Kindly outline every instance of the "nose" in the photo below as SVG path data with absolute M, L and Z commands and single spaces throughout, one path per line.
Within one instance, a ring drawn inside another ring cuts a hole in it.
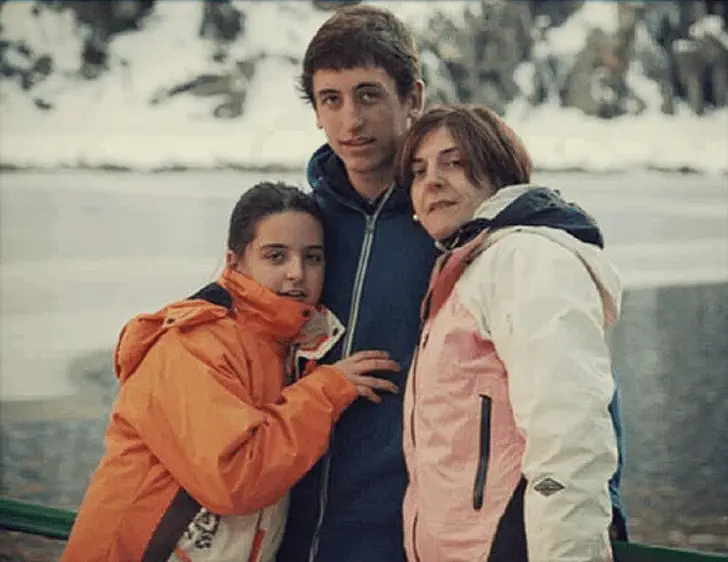
M 442 187 L 444 183 L 443 178 L 440 167 L 434 163 L 433 165 L 427 166 L 426 173 L 424 180 L 426 188 L 430 190 L 438 190 Z
M 357 132 L 363 126 L 363 115 L 361 106 L 352 98 L 350 98 L 344 103 L 343 112 L 344 123 L 348 133 Z
M 286 277 L 291 281 L 301 281 L 304 276 L 304 267 L 303 260 L 299 257 L 294 257 L 289 261 L 288 266 L 286 270 Z

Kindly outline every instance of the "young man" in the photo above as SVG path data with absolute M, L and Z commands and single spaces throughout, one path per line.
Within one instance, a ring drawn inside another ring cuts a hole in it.
M 352 405 L 338 421 L 328 453 L 293 490 L 288 523 L 277 562 L 405 562 L 401 508 L 407 481 L 402 449 L 402 396 L 406 375 L 419 334 L 420 306 L 434 261 L 435 248 L 426 232 L 414 220 L 407 186 L 395 187 L 395 155 L 411 122 L 422 114 L 423 90 L 415 41 L 406 26 L 389 11 L 371 6 L 359 5 L 340 9 L 319 28 L 305 52 L 300 87 L 315 111 L 318 126 L 325 131 L 329 143 L 318 149 L 309 162 L 308 178 L 326 220 L 327 268 L 322 302 L 348 327 L 344 339 L 325 359 L 329 363 L 360 349 L 384 349 L 402 368 L 400 375 L 381 374 L 398 384 L 401 393 L 381 395 L 381 404 L 360 401 Z
M 419 309 L 434 260 L 435 248 L 425 231 L 415 222 L 407 191 L 394 185 L 394 157 L 410 122 L 420 114 L 423 103 L 418 56 L 413 37 L 401 21 L 384 9 L 361 5 L 338 10 L 317 32 L 305 53 L 300 87 L 316 112 L 317 125 L 325 131 L 329 143 L 315 152 L 308 166 L 308 178 L 326 221 L 327 269 L 323 299 L 348 329 L 342 341 L 326 359 L 330 362 L 361 349 L 384 349 L 403 368 L 399 374 L 376 373 L 397 383 L 399 394 L 382 394 L 380 404 L 363 401 L 354 403 L 335 429 L 328 454 L 293 491 L 287 529 L 277 561 L 283 562 L 404 562 L 401 508 L 407 478 L 402 449 L 402 398 L 406 375 L 419 333 Z

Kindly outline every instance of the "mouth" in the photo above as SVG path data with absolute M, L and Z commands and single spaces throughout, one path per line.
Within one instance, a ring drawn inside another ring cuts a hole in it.
M 436 212 L 456 205 L 456 202 L 448 201 L 437 201 L 428 205 L 427 210 L 428 213 Z
M 358 137 L 358 138 L 342 141 L 339 143 L 343 146 L 350 148 L 362 148 L 368 146 L 374 142 L 374 138 L 364 137 Z
M 308 296 L 308 292 L 301 290 L 292 290 L 290 291 L 284 291 L 278 292 L 278 295 L 300 301 L 305 301 Z

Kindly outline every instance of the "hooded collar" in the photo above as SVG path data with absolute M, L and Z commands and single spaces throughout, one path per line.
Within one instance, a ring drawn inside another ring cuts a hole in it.
M 330 311 L 322 306 L 315 307 L 289 298 L 280 296 L 245 275 L 226 268 L 216 283 L 212 283 L 187 299 L 170 304 L 151 314 L 140 314 L 124 326 L 114 353 L 115 371 L 122 384 L 134 372 L 148 351 L 165 331 L 175 328 L 188 328 L 232 316 L 236 322 L 252 332 L 258 332 L 308 359 L 319 360 L 332 348 L 344 333 L 344 327 Z
M 484 230 L 488 230 L 513 226 L 544 226 L 562 230 L 583 242 L 603 248 L 604 244 L 601 232 L 595 220 L 584 210 L 574 203 L 565 201 L 556 190 L 530 184 L 520 184 L 503 188 L 487 199 L 476 209 L 473 219 L 463 225 L 451 235 L 436 242 L 437 248 L 441 251 L 448 251 L 468 243 Z
M 319 360 L 335 345 L 345 332 L 345 327 L 331 311 L 321 304 L 314 306 L 278 295 L 242 273 L 226 268 L 218 282 L 229 294 L 232 302 L 230 307 L 243 315 L 245 322 L 254 321 L 265 331 L 282 343 L 295 345 L 298 355 L 307 359 Z
M 229 293 L 232 300 L 232 309 L 244 317 L 246 322 L 252 322 L 278 340 L 285 341 L 293 341 L 302 332 L 304 327 L 317 313 L 316 307 L 293 299 L 281 296 L 247 276 L 230 268 L 226 268 L 217 282 Z
M 402 212 L 412 214 L 412 206 L 407 191 L 394 184 L 373 201 L 369 201 L 356 191 L 350 182 L 343 162 L 328 144 L 324 144 L 314 153 L 309 162 L 307 169 L 307 179 L 315 194 L 323 199 L 335 201 L 336 203 L 365 214 L 374 214 L 381 205 L 381 214 L 386 214 Z
M 621 283 L 617 272 L 609 260 L 604 259 L 602 236 L 594 219 L 578 206 L 564 201 L 556 191 L 532 185 L 518 185 L 504 188 L 480 205 L 474 214 L 474 218 L 449 237 L 436 243 L 443 252 L 435 267 L 429 291 L 423 302 L 422 313 L 423 320 L 434 315 L 445 301 L 462 273 L 488 246 L 510 231 L 517 230 L 534 232 L 546 237 L 574 253 L 586 267 L 600 293 L 604 309 L 605 325 L 611 325 L 619 315 L 621 304 Z

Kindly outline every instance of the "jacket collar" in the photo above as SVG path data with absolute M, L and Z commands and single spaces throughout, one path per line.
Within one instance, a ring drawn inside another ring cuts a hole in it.
M 412 207 L 408 192 L 395 184 L 372 202 L 368 201 L 356 191 L 350 182 L 342 160 L 336 155 L 330 146 L 326 144 L 317 149 L 310 160 L 307 169 L 307 179 L 317 197 L 332 200 L 341 205 L 366 214 L 374 214 L 381 205 L 381 214 L 400 213 L 412 214 Z
M 436 247 L 442 251 L 448 251 L 467 243 L 484 230 L 492 230 L 515 226 L 546 227 L 564 231 L 580 241 L 603 248 L 604 242 L 598 224 L 586 211 L 573 202 L 569 202 L 562 198 L 557 190 L 530 184 L 520 184 L 502 188 L 491 197 L 487 199 L 475 210 L 473 218 L 451 235 L 437 242 Z
M 314 306 L 278 295 L 242 273 L 226 268 L 217 282 L 229 293 L 232 300 L 232 309 L 242 316 L 246 323 L 253 323 L 282 343 L 296 344 L 300 355 L 308 359 L 321 359 L 335 344 L 341 337 L 345 330 L 344 326 L 332 312 L 322 305 Z
M 493 195 L 485 200 L 476 209 L 474 213 L 474 219 L 480 219 L 493 220 L 507 207 L 517 199 L 530 190 L 539 187 L 533 184 L 519 184 L 502 188 Z
M 280 296 L 255 281 L 251 278 L 230 268 L 226 268 L 217 282 L 230 294 L 232 301 L 232 307 L 235 312 L 244 316 L 246 322 L 252 322 L 277 339 L 286 341 L 295 339 L 307 323 L 316 313 L 316 307 L 288 298 Z

